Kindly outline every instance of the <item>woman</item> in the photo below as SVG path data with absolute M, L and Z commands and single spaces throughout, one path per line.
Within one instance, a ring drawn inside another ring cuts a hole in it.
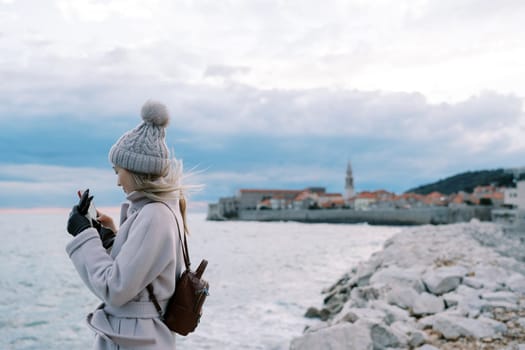
M 175 336 L 164 324 L 149 297 L 146 287 L 150 284 L 163 310 L 168 300 L 174 292 L 176 280 L 184 267 L 178 227 L 186 234 L 185 215 L 185 202 L 179 185 L 182 167 L 171 158 L 165 142 L 165 129 L 170 119 L 166 107 L 160 103 L 148 101 L 142 108 L 142 123 L 122 136 L 110 150 L 109 157 L 117 175 L 117 182 L 127 195 L 128 203 L 122 205 L 120 227 L 116 235 L 116 227 L 109 216 L 99 213 L 96 222 L 85 217 L 92 198 L 86 190 L 79 203 L 73 207 L 68 222 L 68 232 L 75 237 L 67 245 L 66 250 L 85 285 L 104 302 L 87 317 L 88 324 L 96 333 L 94 349 L 173 349 L 175 345 Z

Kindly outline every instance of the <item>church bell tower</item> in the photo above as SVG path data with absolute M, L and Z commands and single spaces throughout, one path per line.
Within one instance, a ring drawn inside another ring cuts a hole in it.
M 345 194 L 344 198 L 346 202 L 347 201 L 355 195 L 354 188 L 354 182 L 352 169 L 350 161 L 349 161 L 347 166 L 345 182 Z

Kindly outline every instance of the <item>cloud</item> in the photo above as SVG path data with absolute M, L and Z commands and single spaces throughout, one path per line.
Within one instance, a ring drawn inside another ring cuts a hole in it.
M 71 1 L 65 0 L 58 0 L 56 3 L 62 14 L 65 18 L 71 21 L 80 20 L 90 22 L 99 22 L 104 21 L 114 16 L 118 16 L 133 19 L 150 19 L 153 15 L 151 10 L 157 7 L 157 1 L 149 1 L 146 7 L 141 1 L 129 0 L 112 0 L 108 1 L 80 0 Z
M 0 84 L 0 138 L 0 163 L 20 166 L 26 163 L 62 167 L 69 177 L 82 175 L 65 169 L 102 169 L 107 166 L 107 151 L 119 135 L 138 124 L 141 104 L 150 97 L 167 103 L 173 119 L 168 131 L 168 144 L 185 160 L 211 171 L 205 181 L 213 184 L 197 197 L 204 200 L 242 186 L 302 186 L 326 177 L 329 188 L 340 188 L 339 172 L 351 158 L 356 170 L 356 181 L 361 188 L 383 187 L 401 190 L 464 170 L 519 165 L 525 150 L 523 100 L 525 93 L 523 60 L 525 56 L 521 35 L 524 3 L 516 0 L 447 2 L 402 0 L 398 1 L 295 1 L 203 2 L 158 0 L 150 2 L 115 0 L 101 2 L 89 0 L 48 2 L 0 0 L 0 77 L 10 84 Z M 4 179 L 2 191 L 11 188 L 37 190 L 38 185 L 49 194 L 55 182 L 50 179 L 19 180 L 20 172 Z M 44 168 L 42 174 L 59 174 L 59 169 Z M 96 172 L 86 171 L 86 176 L 98 179 Z M 12 190 L 10 201 L 16 201 Z
M 431 103 L 420 93 L 368 91 L 328 88 L 283 90 L 273 89 L 269 90 L 231 83 L 223 86 L 211 86 L 179 83 L 144 85 L 137 82 L 129 85 L 115 77 L 114 86 L 95 83 L 81 87 L 57 85 L 44 77 L 23 77 L 35 84 L 40 80 L 42 85 L 38 89 L 27 84 L 16 84 L 10 89 L 0 87 L 0 120 L 7 120 L 13 116 L 36 116 L 65 115 L 70 121 L 76 118 L 107 121 L 111 123 L 119 118 L 139 121 L 137 116 L 143 101 L 153 96 L 168 105 L 176 128 L 197 135 L 219 135 L 230 136 L 238 134 L 279 135 L 326 135 L 354 137 L 366 135 L 398 140 L 424 142 L 432 138 L 436 142 L 448 142 L 459 143 L 474 151 L 483 150 L 499 142 L 499 149 L 518 149 L 524 146 L 520 136 L 515 131 L 515 126 L 524 126 L 523 99 L 515 95 L 486 90 L 463 101 L 437 104 Z M 113 53 L 125 61 L 128 54 L 125 50 L 118 50 Z M 12 77 L 13 73 L 6 72 L 5 76 Z M 46 88 L 46 95 L 39 90 Z
M 166 87 L 159 99 L 167 102 L 173 119 L 167 133 L 168 144 L 173 147 L 177 156 L 205 168 L 212 166 L 213 170 L 230 171 L 253 166 L 284 165 L 294 166 L 314 162 L 318 166 L 326 167 L 336 156 L 342 164 L 349 158 L 363 161 L 370 170 L 374 163 L 390 164 L 391 168 L 400 167 L 410 173 L 427 174 L 454 172 L 454 168 L 484 167 L 482 159 L 491 166 L 510 166 L 519 159 L 525 148 L 522 131 L 525 126 L 523 99 L 516 96 L 487 91 L 457 103 L 431 104 L 420 94 L 334 89 L 280 90 L 265 90 L 234 84 L 223 87 L 214 87 L 179 84 L 175 87 Z M 108 101 L 109 111 L 104 106 L 88 105 L 89 100 L 77 99 L 69 106 L 66 100 L 61 106 L 64 117 L 38 116 L 38 122 L 20 124 L 17 119 L 6 119 L 21 113 L 0 114 L 0 125 L 9 143 L 0 155 L 0 161 L 9 162 L 10 158 L 39 163 L 102 167 L 107 166 L 107 151 L 120 135 L 140 122 L 138 114 L 140 107 L 139 100 L 134 101 L 134 110 L 124 113 L 111 111 L 119 109 Z M 125 100 L 124 91 L 114 91 L 105 97 L 114 96 L 116 101 Z M 76 116 L 86 112 L 90 114 L 78 120 Z
M 400 142 L 456 144 L 465 151 L 480 152 L 498 144 L 500 150 L 510 149 L 523 144 L 520 137 L 514 132 L 516 125 L 524 125 L 523 100 L 515 96 L 486 91 L 465 101 L 448 104 L 430 104 L 421 94 L 374 92 L 324 89 L 306 90 L 258 90 L 240 86 L 224 89 L 217 89 L 202 93 L 193 90 L 189 95 L 180 90 L 172 107 L 176 120 L 181 120 L 181 126 L 195 133 L 220 135 L 251 134 L 274 136 L 314 135 L 360 137 L 364 136 L 394 140 Z
M 250 187 L 256 184 L 267 187 L 277 183 L 291 185 L 297 187 L 293 184 L 310 183 L 320 183 L 324 182 L 331 183 L 341 178 L 341 171 L 334 171 L 331 169 L 313 169 L 305 165 L 301 166 L 297 165 L 293 165 L 289 167 L 285 166 L 278 167 L 274 166 L 269 166 L 262 168 L 241 170 L 239 171 L 228 171 L 204 172 L 200 175 L 196 175 L 196 179 L 203 179 L 202 183 L 230 182 L 235 183 L 239 186 L 246 186 Z
M 87 0 L 73 1 L 59 0 L 54 7 L 45 2 L 13 2 L 4 7 L 0 29 L 6 39 L 3 54 L 4 67 L 12 71 L 10 78 L 14 86 L 24 86 L 30 91 L 46 92 L 51 82 L 64 87 L 63 93 L 73 88 L 75 92 L 96 85 L 132 91 L 137 87 L 158 93 L 167 84 L 179 83 L 213 85 L 217 83 L 209 76 L 226 75 L 239 84 L 261 89 L 293 90 L 335 87 L 352 90 L 419 92 L 432 102 L 457 102 L 486 89 L 525 96 L 525 85 L 520 79 L 525 51 L 521 44 L 522 2 L 509 0 L 495 6 L 488 1 L 465 1 L 460 4 L 435 1 L 388 1 L 374 2 L 331 0 L 321 6 L 315 1 L 226 2 L 153 1 L 148 2 L 115 0 L 102 2 Z M 34 50 L 34 43 L 46 45 L 44 50 Z M 25 80 L 25 76 L 36 77 L 35 81 Z M 36 32 L 41 36 L 27 41 Z M 26 6 L 36 10 L 29 13 Z
M 36 50 L 42 50 L 47 48 L 51 46 L 52 45 L 52 41 L 38 33 L 39 32 L 30 32 L 25 35 L 25 36 L 23 40 L 24 44 L 25 44 L 29 47 L 33 47 Z
M 211 65 L 206 68 L 204 75 L 206 77 L 218 77 L 229 78 L 235 75 L 240 74 L 245 74 L 250 72 L 250 68 L 243 66 L 236 67 L 232 66 L 222 65 Z
M 53 166 L 37 164 L 2 164 L 0 168 L 0 191 L 2 195 L 0 202 L 0 207 L 39 207 L 43 206 L 56 207 L 66 207 L 74 205 L 78 198 L 76 194 L 78 190 L 89 188 L 95 196 L 95 202 L 101 205 L 113 205 L 123 199 L 121 192 L 116 185 L 116 179 L 111 169 L 104 170 L 89 168 L 76 168 L 61 166 Z

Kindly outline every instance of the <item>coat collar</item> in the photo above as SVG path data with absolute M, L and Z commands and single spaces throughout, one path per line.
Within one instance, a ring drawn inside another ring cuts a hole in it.
M 127 210 L 127 216 L 129 216 L 136 212 L 141 210 L 145 205 L 151 203 L 155 201 L 147 197 L 144 192 L 138 191 L 133 191 L 126 197 L 129 203 L 129 207 Z M 178 206 L 178 198 L 175 199 L 165 200 L 162 201 L 168 204 L 172 207 Z
M 127 200 L 131 203 L 128 209 L 128 216 L 129 216 L 136 212 L 141 210 L 145 205 L 151 202 L 152 202 L 152 200 L 146 197 L 144 193 L 139 191 L 133 191 L 127 196 Z

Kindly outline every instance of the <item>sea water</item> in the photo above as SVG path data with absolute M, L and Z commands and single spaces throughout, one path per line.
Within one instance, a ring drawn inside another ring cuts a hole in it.
M 205 304 L 201 323 L 195 332 L 186 337 L 177 336 L 177 349 L 288 349 L 291 339 L 301 335 L 305 326 L 314 324 L 319 321 L 304 318 L 304 313 L 309 306 L 321 307 L 323 296 L 320 291 L 332 284 L 359 261 L 367 259 L 373 252 L 379 250 L 386 239 L 397 232 L 400 228 L 365 225 L 307 224 L 292 222 L 206 222 L 204 214 L 189 215 L 190 237 L 189 246 L 194 269 L 203 257 L 208 260 L 209 264 L 204 276 L 210 282 L 210 294 Z M 0 349 L 90 349 L 94 336 L 84 323 L 85 315 L 96 307 L 99 302 L 82 283 L 63 248 L 71 238 L 65 230 L 67 211 L 47 213 L 0 213 Z

